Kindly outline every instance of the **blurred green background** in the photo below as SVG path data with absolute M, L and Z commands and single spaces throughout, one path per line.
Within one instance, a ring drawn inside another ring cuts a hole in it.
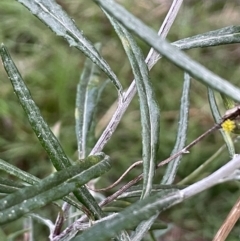
M 0 41 L 7 46 L 12 56 L 29 88 L 46 121 L 54 128 L 60 123 L 59 139 L 65 151 L 73 160 L 77 158 L 77 150 L 74 115 L 76 86 L 83 68 L 85 57 L 82 53 L 68 45 L 64 40 L 57 36 L 20 4 L 16 1 L 8 0 L 0 0 Z M 52 173 L 52 167 L 44 151 L 38 142 L 18 102 L 2 65 L 0 65 L 0 158 L 32 174 L 42 178 Z M 225 217 L 239 196 L 239 182 L 230 182 L 213 188 L 162 214 L 162 219 L 177 225 L 165 240 L 210 240 L 219 228 Z M 133 77 L 127 58 L 117 37 L 107 19 L 101 11 L 92 1 L 74 0 L 65 1 L 59 0 L 63 8 L 75 21 L 77 25 L 92 42 L 102 42 L 102 54 L 114 71 L 125 88 L 129 86 Z M 239 25 L 240 13 L 240 1 L 205 1 L 187 0 L 183 5 L 167 38 L 171 42 L 187 37 L 231 25 Z M 183 72 L 165 59 L 161 59 L 151 72 L 151 77 L 161 111 L 161 126 L 159 155 L 159 161 L 164 160 L 170 154 L 175 142 L 183 78 Z M 103 150 L 114 160 L 114 166 L 100 183 L 102 187 L 110 184 L 119 177 L 130 164 L 141 159 L 141 132 L 138 99 L 135 97 L 112 138 Z M 239 86 L 240 67 L 240 48 L 238 44 L 191 50 L 187 52 L 191 57 L 222 77 Z M 209 128 L 214 124 L 207 99 L 206 87 L 193 79 L 191 89 L 189 123 L 187 143 L 190 142 Z M 157 31 L 170 7 L 171 1 L 165 0 L 118 0 L 121 4 Z M 224 143 L 218 131 L 200 142 L 183 159 L 176 179 L 176 183 L 188 175 L 219 149 Z M 100 101 L 97 116 L 96 140 L 112 116 L 106 112 L 118 97 L 114 88 L 110 83 L 105 90 Z M 203 176 L 212 172 L 229 160 L 226 150 L 211 166 Z M 228 240 L 238 240 L 239 232 L 239 223 L 228 238 Z M 146 56 L 150 48 L 145 43 L 138 39 L 137 40 Z M 126 177 L 125 182 L 141 172 L 139 167 Z M 159 183 L 166 167 L 157 171 L 156 183 Z M 9 233 L 18 228 L 17 221 L 15 226 L 6 226 L 5 231 Z M 225 113 L 220 99 L 217 95 L 221 109 Z M 102 73 L 102 82 L 107 78 Z M 239 152 L 239 143 L 235 148 Z

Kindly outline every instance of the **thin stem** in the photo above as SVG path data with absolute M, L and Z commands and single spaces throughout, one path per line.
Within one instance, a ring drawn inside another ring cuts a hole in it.
M 188 153 L 189 149 L 193 147 L 195 145 L 205 137 L 217 129 L 221 127 L 221 124 L 223 121 L 220 123 L 216 124 L 211 128 L 197 138 L 193 141 L 180 151 L 171 156 L 158 164 L 157 167 L 163 166 L 164 165 L 168 163 L 179 156 L 183 154 Z
M 53 238 L 59 234 L 60 232 L 64 221 L 67 213 L 69 209 L 72 206 L 66 202 L 64 202 L 63 206 L 62 204 L 62 208 L 61 210 L 58 214 L 58 216 L 55 222 L 54 229 L 52 234 L 52 238 Z
M 141 174 L 135 178 L 122 187 L 116 192 L 110 196 L 108 197 L 99 204 L 100 207 L 104 206 L 113 201 L 114 200 L 129 188 L 133 185 L 140 181 L 141 179 L 142 181 L 143 175 L 144 174 Z
M 118 180 L 111 185 L 105 188 L 98 189 L 94 189 L 89 187 L 87 188 L 89 189 L 96 192 L 105 191 L 106 191 L 113 188 L 114 187 L 119 184 L 122 180 L 131 170 L 137 166 L 142 164 L 144 162 L 142 161 L 138 161 L 134 163 L 120 176 L 120 178 Z
M 158 35 L 162 37 L 162 38 L 166 38 L 167 35 L 174 21 L 181 6 L 183 1 L 181 0 L 174 0 L 162 25 L 158 33 Z M 152 48 L 151 48 L 149 53 L 146 59 L 146 62 L 150 70 L 153 66 L 154 66 L 159 59 L 160 54 Z

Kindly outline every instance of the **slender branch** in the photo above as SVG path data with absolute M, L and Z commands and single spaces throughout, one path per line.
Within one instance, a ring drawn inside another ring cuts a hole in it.
M 60 232 L 63 225 L 64 220 L 66 217 L 66 215 L 71 205 L 66 202 L 64 202 L 62 206 L 62 209 L 59 211 L 57 219 L 56 219 L 53 232 L 50 236 L 53 236 L 50 238 L 53 238 L 58 235 L 59 235 Z
M 233 176 L 233 180 L 235 179 L 233 174 L 240 166 L 240 156 L 235 156 L 223 166 L 221 167 L 216 171 L 210 175 L 195 183 L 181 190 L 183 198 L 186 199 L 192 197 L 192 196 L 202 192 L 203 191 L 214 186 L 214 185 L 222 183 L 222 180 L 229 181 L 230 181 L 229 176 Z
M 135 178 L 122 187 L 116 192 L 101 202 L 100 202 L 99 206 L 102 207 L 113 201 L 119 196 L 133 185 L 140 181 L 141 179 L 142 181 L 143 175 L 144 174 L 141 174 Z
M 118 180 L 109 186 L 105 188 L 98 189 L 94 189 L 89 187 L 87 188 L 89 189 L 96 192 L 105 191 L 106 191 L 113 188 L 114 187 L 119 184 L 122 179 L 134 168 L 137 166 L 142 164 L 144 162 L 142 161 L 138 161 L 134 163 L 120 176 L 120 178 Z
M 197 138 L 185 147 L 180 151 L 171 156 L 158 164 L 157 167 L 163 166 L 164 165 L 168 163 L 179 156 L 183 154 L 188 153 L 190 148 L 191 148 L 195 145 L 205 137 L 217 129 L 219 129 L 221 126 L 222 121 L 221 123 L 216 124 L 211 128 Z
M 175 19 L 183 1 L 184 0 L 174 0 L 164 21 L 158 33 L 158 35 L 162 37 L 162 38 L 166 38 L 167 35 Z M 150 69 L 154 66 L 159 59 L 160 54 L 152 48 L 151 48 L 147 58 L 146 57 L 146 62 Z

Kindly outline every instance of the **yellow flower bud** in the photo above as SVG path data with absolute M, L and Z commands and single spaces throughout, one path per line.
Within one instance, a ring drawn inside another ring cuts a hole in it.
M 228 132 L 232 132 L 236 127 L 235 122 L 233 120 L 227 119 L 227 120 L 223 122 L 221 126 L 224 131 Z

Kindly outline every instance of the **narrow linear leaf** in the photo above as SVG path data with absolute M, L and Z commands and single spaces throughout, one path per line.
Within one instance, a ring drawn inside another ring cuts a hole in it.
M 29 198 L 33 197 L 54 187 L 55 186 L 59 185 L 64 182 L 82 172 L 86 169 L 88 169 L 92 166 L 104 159 L 109 159 L 107 155 L 106 157 L 103 153 L 96 156 L 91 156 L 83 160 L 80 161 L 79 164 L 68 167 L 68 168 L 52 174 L 48 177 L 41 181 L 37 184 L 20 189 L 17 193 L 14 193 L 4 198 L 0 204 L 0 211 L 5 209 L 22 202 L 23 201 Z
M 171 155 L 175 154 L 176 153 L 181 150 L 185 146 L 187 134 L 188 119 L 189 107 L 189 103 L 190 83 L 190 78 L 189 74 L 185 73 L 184 74 L 184 81 L 182 95 L 181 99 L 180 114 L 177 136 L 175 145 Z M 181 155 L 174 160 L 169 163 L 161 183 L 164 184 L 172 184 L 175 178 L 181 158 Z
M 208 32 L 179 40 L 172 44 L 181 49 L 187 50 L 187 49 L 208 47 L 228 44 L 239 43 L 240 41 L 240 26 L 229 26 L 220 29 Z
M 156 163 L 156 157 L 159 141 L 160 117 L 160 113 L 150 81 L 148 69 L 143 56 L 142 52 L 129 32 L 111 16 L 105 12 L 110 21 L 119 37 L 122 43 L 126 53 L 128 57 L 133 71 L 135 79 L 139 97 L 141 117 L 142 130 L 143 150 L 143 176 L 144 174 L 143 183 L 143 189 L 142 198 L 148 196 L 151 192 L 152 184 L 155 171 Z
M 52 31 L 56 33 L 56 35 L 60 36 L 67 40 L 70 45 L 75 47 L 81 51 L 96 64 L 97 64 L 102 71 L 108 76 L 118 91 L 121 97 L 123 93 L 123 89 L 119 81 L 116 76 L 107 63 L 99 53 L 94 46 L 83 34 L 77 27 L 73 20 L 69 17 L 63 9 L 53 0 L 31 0 L 33 1 L 25 0 L 16 0 L 25 6 L 34 15 L 38 18 L 49 27 Z
M 21 188 L 25 187 L 21 182 L 12 180 L 10 179 L 8 180 L 2 177 L 0 177 L 0 183 L 7 186 L 15 188 Z
M 0 170 L 2 170 L 9 174 L 14 176 L 18 178 L 23 181 L 32 185 L 40 181 L 38 178 L 12 165 L 7 162 L 3 161 L 5 160 L 0 159 Z
M 0 193 L 3 194 L 11 193 L 16 191 L 17 190 L 19 189 L 17 188 L 16 188 L 2 184 L 0 182 Z
M 180 119 L 178 128 L 177 139 L 174 148 L 172 152 L 172 155 L 176 153 L 182 149 L 185 145 L 187 133 L 188 119 L 189 101 L 190 81 L 190 77 L 186 72 L 184 75 L 184 80 L 182 96 L 181 100 L 180 113 Z M 131 237 L 133 241 L 136 241 L 141 240 L 144 235 L 150 228 L 158 217 L 159 213 L 158 213 L 146 221 L 144 221 L 140 224 L 138 226 L 135 232 Z M 172 184 L 175 178 L 181 158 L 181 156 L 180 156 L 176 158 L 176 159 L 169 163 L 166 171 L 162 181 L 161 183 L 164 184 Z
M 151 193 L 153 178 L 155 173 L 156 161 L 156 155 L 158 146 L 159 134 L 159 122 L 160 116 L 159 109 L 156 103 L 153 91 L 150 84 L 148 69 L 146 64 L 142 53 L 140 49 L 131 35 L 126 29 L 113 18 L 105 12 L 105 13 L 109 19 L 120 39 L 126 52 L 130 62 L 136 82 L 139 97 L 142 129 L 143 153 L 142 152 L 143 160 L 143 174 L 144 172 L 142 198 L 147 197 Z
M 208 96 L 210 108 L 214 119 L 215 123 L 219 123 L 221 121 L 221 117 L 222 118 L 219 110 L 218 107 L 215 97 L 213 90 L 210 88 L 208 88 Z
M 80 81 L 77 87 L 76 108 L 75 112 L 76 126 L 76 133 L 78 145 L 79 159 L 86 157 L 87 153 L 87 137 L 92 123 L 93 117 L 98 99 L 98 94 L 100 82 L 99 79 L 99 70 L 96 65 L 91 62 L 92 61 L 86 59 L 83 72 L 81 76 Z M 101 48 L 99 44 L 95 47 L 98 49 Z
M 221 93 L 220 92 L 221 96 L 221 99 L 222 97 L 223 103 L 224 105 L 227 110 L 235 107 L 236 103 L 230 98 Z
M 228 26 L 230 27 L 226 27 L 216 30 L 212 31 L 186 38 L 182 39 L 172 43 L 172 45 L 177 47 L 182 50 L 186 50 L 194 48 L 200 48 L 217 46 L 227 44 L 239 43 L 240 41 L 240 26 Z M 159 55 L 158 55 L 156 59 L 150 64 L 150 68 L 156 64 L 158 60 L 163 56 Z
M 2 58 L 3 64 L 6 71 L 12 84 L 14 91 L 18 98 L 20 103 L 26 114 L 29 122 L 39 141 L 49 156 L 51 161 L 54 166 L 58 171 L 70 166 L 71 166 L 71 163 L 66 155 L 57 139 L 41 115 L 40 111 L 33 100 L 30 93 L 21 76 L 10 55 L 3 44 L 0 49 L 0 54 Z M 86 206 L 95 218 L 99 218 L 104 215 L 96 201 L 85 186 L 82 186 L 79 190 L 75 190 L 74 194 L 81 203 Z
M 9 236 L 8 234 L 7 241 L 13 241 L 17 239 L 18 237 L 23 235 L 24 233 L 32 231 L 28 228 L 23 228 L 25 229 L 22 229 L 10 234 Z
M 69 194 L 69 193 L 74 191 L 77 187 L 74 183 L 67 183 L 60 186 L 55 187 L 50 190 L 47 191 L 28 200 L 24 200 L 22 203 L 4 210 L 0 212 L 0 224 L 5 224 L 9 222 L 13 221 L 34 210 L 35 209 L 40 208 L 55 200 L 57 200 Z
M 55 227 L 51 220 L 48 219 L 39 215 L 40 214 L 31 213 L 29 216 L 32 218 L 45 225 L 49 228 L 49 232 L 52 233 Z
M 9 174 L 14 176 L 27 183 L 33 185 L 40 182 L 42 180 L 38 178 L 8 163 L 1 159 L 0 160 L 0 170 L 2 170 Z M 64 197 L 63 199 L 70 204 L 76 208 L 80 210 L 82 209 L 81 205 L 77 202 L 71 197 Z
M 87 240 L 102 241 L 108 240 L 109 238 L 113 237 L 120 231 L 124 229 L 132 229 L 138 225 L 141 221 L 149 219 L 152 216 L 159 210 L 164 210 L 177 203 L 181 202 L 182 198 L 179 192 L 175 192 L 177 193 L 166 195 L 164 198 L 159 194 L 147 197 L 135 203 L 118 214 L 113 217 L 112 219 L 101 222 L 95 225 L 84 232 L 79 236 L 72 239 L 72 241 L 83 241 Z
M 213 116 L 216 123 L 219 123 L 221 119 L 221 115 L 217 105 L 214 93 L 212 89 L 210 88 L 208 88 L 208 96 L 210 108 Z M 235 149 L 234 144 L 231 138 L 229 133 L 224 131 L 223 129 L 220 129 L 220 131 L 227 147 L 229 154 L 229 155 L 231 158 L 234 157 L 235 153 Z
M 174 191 L 182 189 L 187 186 L 181 185 L 170 185 L 154 184 L 152 189 L 152 193 L 157 193 L 162 192 L 162 196 L 167 195 L 165 194 L 176 192 Z M 131 187 L 128 190 L 122 194 L 117 198 L 118 200 L 132 198 L 140 197 L 141 195 L 142 189 L 142 185 L 135 185 Z
M 86 113 L 86 106 L 85 108 L 86 102 L 86 97 L 87 87 L 91 73 L 91 62 L 87 60 L 86 59 L 82 75 L 81 76 L 80 81 L 77 87 L 76 105 L 75 114 L 76 128 L 76 132 L 78 148 L 78 158 L 84 158 L 86 151 L 86 141 L 85 136 L 86 138 L 86 133 L 84 133 L 84 126 L 85 122 L 84 118 Z
M 103 9 L 113 16 L 127 28 L 133 32 L 151 46 L 163 56 L 179 67 L 187 72 L 201 82 L 222 93 L 230 97 L 236 101 L 240 102 L 240 89 L 231 84 L 224 79 L 216 75 L 189 57 L 184 53 L 170 44 L 166 41 L 158 36 L 156 32 L 151 29 L 114 1 L 110 0 L 92 0 L 100 5 Z
M 150 196 L 144 199 L 140 200 L 113 217 L 113 218 L 94 225 L 82 234 L 71 240 L 73 241 L 82 241 L 89 240 L 100 241 L 104 241 L 116 235 L 116 233 L 124 229 L 131 229 L 140 222 L 148 219 L 157 213 L 162 211 L 187 199 L 219 183 L 223 178 L 233 174 L 234 171 L 240 167 L 240 156 L 234 158 L 228 162 L 218 170 L 212 174 L 198 182 L 193 184 L 182 190 L 171 193 L 165 196 L 159 193 L 155 195 Z
M 51 202 L 65 196 L 76 189 L 85 184 L 92 179 L 97 177 L 101 175 L 110 169 L 109 158 L 105 156 L 103 160 L 99 157 L 89 157 L 89 159 L 84 162 L 77 164 L 59 172 L 57 172 L 46 178 L 38 184 L 33 186 L 24 188 L 14 193 L 9 195 L 1 200 L 0 213 L 0 224 L 4 224 L 8 222 L 12 221 L 37 208 L 42 207 Z M 88 166 L 92 166 L 89 169 L 84 169 Z
M 58 171 L 63 169 L 71 164 L 69 160 L 64 152 L 57 139 L 54 135 L 49 127 L 42 117 L 39 109 L 34 102 L 29 91 L 26 86 L 19 72 L 7 50 L 5 46 L 2 44 L 0 52 L 5 69 L 9 77 L 16 95 L 17 95 L 18 99 L 26 114 L 29 122 L 37 137 L 45 150 L 48 154 L 54 166 Z
M 1 177 L 0 178 L 0 193 L 11 193 L 16 191 L 20 188 L 22 188 L 25 186 L 23 185 L 18 182 L 12 180 L 8 180 Z

